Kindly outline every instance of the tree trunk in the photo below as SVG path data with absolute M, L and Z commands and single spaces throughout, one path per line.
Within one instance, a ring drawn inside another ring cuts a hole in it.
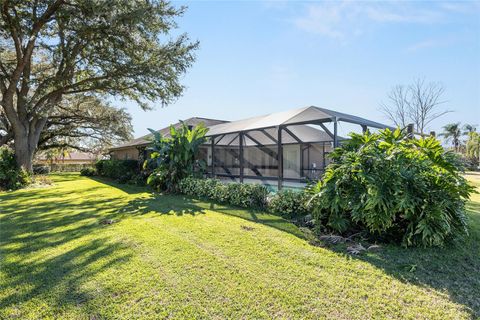
M 32 160 L 33 162 L 33 154 L 30 150 L 28 142 L 28 137 L 25 133 L 24 135 L 15 135 L 14 145 L 16 161 L 18 167 L 23 169 L 29 172 L 33 172 Z
M 40 119 L 35 118 L 28 122 L 15 129 L 14 144 L 15 154 L 16 160 L 18 167 L 23 169 L 31 173 L 33 172 L 33 157 L 38 145 L 40 134 L 43 129 L 47 119 L 45 118 Z

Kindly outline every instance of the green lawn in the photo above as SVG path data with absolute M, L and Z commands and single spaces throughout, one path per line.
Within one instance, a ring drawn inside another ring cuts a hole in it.
M 316 319 L 322 318 L 343 319 L 391 318 L 431 319 L 475 318 L 480 316 L 480 195 L 476 195 L 469 206 L 471 219 L 471 236 L 455 246 L 443 249 L 405 249 L 387 246 L 379 252 L 353 257 L 336 248 L 322 248 L 309 245 L 295 226 L 275 216 L 206 203 L 179 196 L 156 196 L 139 187 L 118 185 L 72 174 L 54 175 L 54 186 L 0 193 L 0 315 L 1 319 L 74 319 L 193 318 L 224 319 L 257 318 Z M 115 223 L 108 225 L 100 224 L 106 219 L 114 219 Z M 480 187 L 480 175 L 476 183 Z

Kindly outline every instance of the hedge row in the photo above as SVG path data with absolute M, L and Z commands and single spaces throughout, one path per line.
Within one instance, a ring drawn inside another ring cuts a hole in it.
M 306 190 L 298 191 L 284 189 L 271 196 L 268 202 L 268 211 L 275 214 L 279 214 L 283 217 L 287 218 L 291 218 L 309 215 L 311 206 L 310 203 L 311 196 Z
M 283 190 L 275 194 L 270 194 L 265 186 L 260 184 L 228 183 L 223 183 L 216 179 L 201 179 L 189 177 L 181 180 L 178 187 L 179 192 L 188 195 L 199 198 L 207 199 L 222 203 L 249 208 L 265 209 L 272 213 L 281 215 L 286 218 L 290 218 L 307 215 L 309 211 L 308 206 L 309 198 L 308 194 L 304 191 Z
M 132 180 L 140 175 L 140 169 L 138 161 L 134 160 L 101 160 L 95 163 L 96 173 L 98 176 L 111 178 L 116 180 L 121 183 L 125 183 Z

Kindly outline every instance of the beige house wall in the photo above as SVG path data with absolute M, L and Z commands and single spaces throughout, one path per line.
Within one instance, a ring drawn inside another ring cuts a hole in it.
M 115 160 L 138 160 L 139 158 L 139 152 L 137 148 L 135 147 L 131 147 L 133 148 L 128 148 L 119 150 L 115 150 L 110 152 L 111 158 Z

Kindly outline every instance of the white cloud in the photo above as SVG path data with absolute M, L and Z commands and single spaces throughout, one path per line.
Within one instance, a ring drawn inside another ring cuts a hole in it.
M 341 27 L 341 22 L 343 18 L 345 7 L 344 3 L 341 5 L 312 5 L 308 7 L 307 13 L 305 16 L 295 19 L 295 25 L 299 28 L 306 31 L 323 35 L 332 38 L 344 38 L 344 31 Z
M 443 13 L 438 11 L 418 10 L 414 10 L 410 8 L 392 7 L 387 8 L 371 7 L 365 7 L 365 11 L 367 15 L 371 20 L 379 22 L 392 23 L 434 23 L 440 21 L 443 16 Z
M 376 2 L 356 2 L 347 1 L 343 2 L 326 2 L 308 5 L 304 14 L 292 20 L 296 27 L 307 32 L 335 39 L 344 39 L 349 36 L 354 36 L 364 33 L 364 30 L 372 27 L 372 25 L 392 23 L 414 24 L 424 24 L 441 23 L 444 19 L 446 14 L 445 10 L 438 6 L 433 6 L 427 9 L 402 2 L 374 3 Z
M 413 52 L 425 49 L 440 47 L 442 47 L 450 45 L 456 42 L 458 42 L 455 37 L 449 36 L 445 36 L 447 37 L 436 39 L 427 39 L 413 44 L 408 47 L 407 47 L 406 51 L 411 52 Z
M 412 45 L 407 48 L 407 51 L 412 52 L 417 51 L 423 49 L 434 47 L 441 45 L 441 44 L 438 40 L 432 39 L 426 39 L 428 40 L 421 41 L 416 43 Z
M 344 2 L 342 3 L 327 3 L 316 5 L 312 5 L 308 6 L 306 15 L 294 19 L 294 24 L 299 28 L 308 32 L 323 35 L 332 38 L 340 39 L 344 37 L 347 31 L 342 25 L 347 16 L 352 13 L 352 7 L 351 3 Z
M 477 15 L 480 11 L 480 2 L 478 1 L 468 1 L 470 2 L 464 1 L 466 2 L 445 2 L 440 5 L 441 8 L 447 11 L 459 13 L 463 13 L 467 14 L 472 13 L 477 13 Z

